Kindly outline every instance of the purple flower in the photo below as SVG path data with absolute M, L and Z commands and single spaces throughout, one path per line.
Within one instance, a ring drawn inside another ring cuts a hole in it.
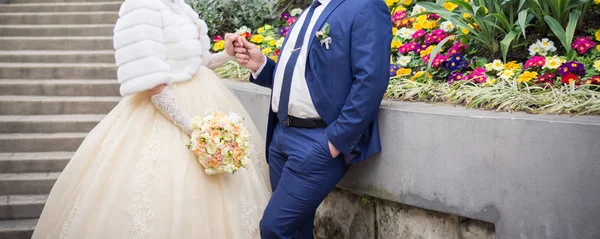
M 570 73 L 575 74 L 580 76 L 584 76 L 586 72 L 584 64 L 581 63 L 576 61 L 570 61 L 562 64 L 558 69 L 558 73 L 562 76 L 566 75 Z
M 448 83 L 452 84 L 457 81 L 461 81 L 466 79 L 466 78 L 463 73 L 459 72 L 454 72 L 450 74 L 447 79 Z
M 390 64 L 390 77 L 396 76 L 396 73 L 400 67 L 398 65 L 394 64 Z
M 441 17 L 439 15 L 435 14 L 431 14 L 429 15 L 428 16 L 428 20 L 437 20 Z
M 292 16 L 288 13 L 282 13 L 281 16 L 281 20 L 287 20 Z
M 414 33 L 413 33 L 412 37 L 414 38 L 412 39 L 417 39 L 423 37 L 426 33 L 425 31 L 421 29 L 422 30 L 419 30 Z
M 459 54 L 466 49 L 467 45 L 462 43 L 458 41 L 448 50 L 448 54 L 446 55 L 453 56 Z

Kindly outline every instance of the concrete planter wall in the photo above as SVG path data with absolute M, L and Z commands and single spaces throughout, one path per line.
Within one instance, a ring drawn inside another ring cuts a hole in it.
M 404 204 L 494 223 L 497 237 L 502 239 L 525 238 L 600 238 L 600 116 L 579 117 L 490 112 L 442 105 L 436 106 L 426 104 L 390 102 L 384 101 L 379 114 L 383 136 L 383 152 L 370 160 L 355 166 L 338 186 L 359 195 L 366 194 L 379 198 Z M 231 82 L 231 88 L 245 105 L 254 120 L 264 131 L 269 99 L 269 91 L 247 83 Z
M 8 2 L 8 0 L 0 0 L 0 4 L 7 4 Z

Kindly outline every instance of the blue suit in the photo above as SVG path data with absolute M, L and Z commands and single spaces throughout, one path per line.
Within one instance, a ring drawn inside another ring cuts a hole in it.
M 377 115 L 378 110 L 389 81 L 389 65 L 392 39 L 390 13 L 383 0 L 331 0 L 315 24 L 308 47 L 308 56 L 305 77 L 314 106 L 327 127 L 322 129 L 303 129 L 286 127 L 279 123 L 276 114 L 271 110 L 269 117 L 267 137 L 267 158 L 270 167 L 271 181 L 274 193 L 261 222 L 261 234 L 263 238 L 312 238 L 312 229 L 315 210 L 348 170 L 349 164 L 360 162 L 381 151 Z M 250 78 L 251 82 L 272 89 L 276 63 L 269 58 L 258 78 Z M 314 35 L 326 22 L 331 28 L 329 35 L 332 39 L 329 49 L 322 45 Z M 342 153 L 338 158 L 332 160 L 328 146 L 328 140 Z

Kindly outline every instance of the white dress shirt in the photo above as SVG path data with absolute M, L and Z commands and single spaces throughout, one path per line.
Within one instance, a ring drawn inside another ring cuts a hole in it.
M 319 119 L 320 117 L 312 101 L 305 77 L 308 52 L 308 47 L 312 32 L 316 22 L 327 5 L 329 4 L 330 0 L 319 0 L 321 4 L 315 10 L 308 26 L 305 36 L 298 37 L 299 31 L 306 20 L 306 10 L 297 20 L 296 25 L 290 32 L 286 43 L 280 54 L 278 66 L 275 71 L 272 95 L 272 108 L 275 113 L 278 110 L 283 79 L 286 65 L 289 60 L 292 51 L 298 40 L 303 40 L 303 44 L 300 51 L 292 79 L 289 103 L 289 115 L 300 118 L 310 119 Z M 266 60 L 256 73 L 252 73 L 255 79 L 260 74 L 266 64 Z

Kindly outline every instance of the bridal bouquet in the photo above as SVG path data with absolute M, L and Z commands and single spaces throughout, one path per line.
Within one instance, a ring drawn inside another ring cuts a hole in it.
M 197 117 L 192 120 L 192 126 L 193 131 L 188 148 L 192 150 L 197 158 L 204 168 L 207 174 L 234 173 L 241 168 L 247 167 L 249 148 L 249 135 L 247 130 L 242 124 L 243 118 L 237 114 L 232 112 L 228 115 L 222 112 L 218 112 L 204 117 Z

